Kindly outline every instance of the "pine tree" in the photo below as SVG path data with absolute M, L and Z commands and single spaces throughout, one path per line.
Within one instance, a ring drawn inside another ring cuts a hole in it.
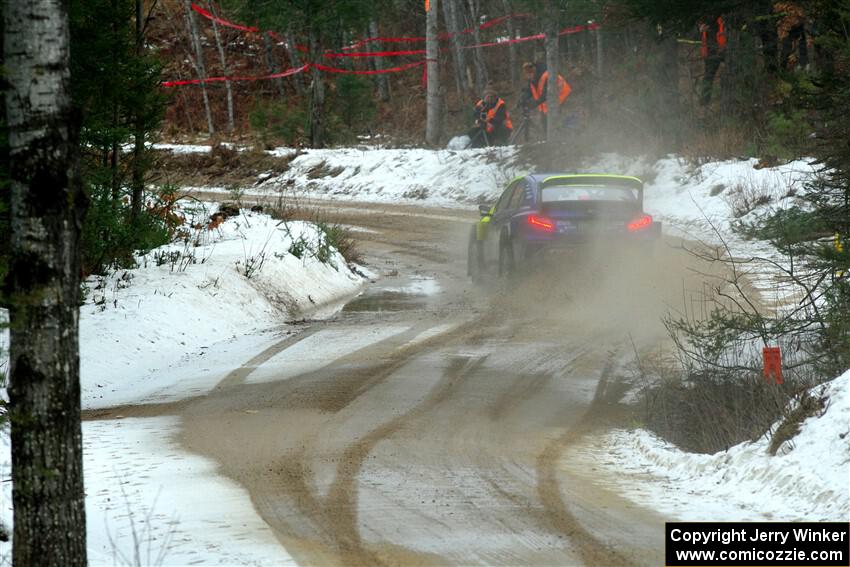
M 132 262 L 133 251 L 162 243 L 162 231 L 157 232 L 143 206 L 146 173 L 150 165 L 145 143 L 161 122 L 165 101 L 159 87 L 161 68 L 159 61 L 147 52 L 143 43 L 147 18 L 139 0 L 91 0 L 71 4 L 71 81 L 73 102 L 81 117 L 82 179 L 91 197 L 92 207 L 83 230 L 83 267 L 85 273 L 100 272 L 112 264 Z M 124 149 L 132 143 L 133 152 Z

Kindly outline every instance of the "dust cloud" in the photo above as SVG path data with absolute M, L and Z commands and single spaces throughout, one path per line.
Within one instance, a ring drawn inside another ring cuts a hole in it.
M 541 333 L 585 334 L 606 337 L 612 342 L 628 341 L 642 347 L 650 347 L 668 339 L 663 319 L 670 315 L 676 317 L 690 311 L 687 302 L 721 279 L 720 266 L 710 264 L 688 252 L 678 240 L 667 238 L 658 241 L 651 250 L 613 246 L 598 241 L 576 249 L 549 252 L 518 268 L 517 274 L 493 288 L 492 307 L 511 319 L 538 321 Z

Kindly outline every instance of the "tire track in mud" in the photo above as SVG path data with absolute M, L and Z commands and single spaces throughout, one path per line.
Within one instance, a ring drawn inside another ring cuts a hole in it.
M 357 479 L 367 456 L 380 441 L 388 438 L 403 427 L 406 423 L 427 413 L 450 398 L 460 387 L 466 378 L 482 366 L 486 357 L 473 358 L 462 356 L 452 358 L 440 381 L 436 384 L 427 398 L 408 412 L 385 423 L 372 431 L 348 447 L 342 455 L 336 478 L 329 491 L 325 503 L 326 509 L 336 511 L 337 537 L 343 551 L 363 559 L 363 564 L 385 564 L 386 560 L 363 544 L 358 527 L 358 500 Z
M 136 417 L 140 418 L 176 415 L 197 401 L 209 395 L 205 393 L 173 402 L 144 404 L 127 404 L 94 409 L 89 409 L 81 411 L 81 420 L 86 421 L 94 421 Z M 302 331 L 287 336 L 276 342 L 229 373 L 213 387 L 212 391 L 233 386 L 243 382 L 247 376 L 262 364 L 266 362 L 276 355 L 302 341 L 318 331 L 318 327 L 307 327 Z
M 301 440 L 300 447 L 275 457 L 267 470 L 245 471 L 236 475 L 236 480 L 248 488 L 259 512 L 273 528 L 286 546 L 295 545 L 313 562 L 353 565 L 441 563 L 437 557 L 382 543 L 378 551 L 362 543 L 357 524 L 357 476 L 372 448 L 415 416 L 423 413 L 449 396 L 456 386 L 453 375 L 465 375 L 457 367 L 467 363 L 465 358 L 453 365 L 424 401 L 407 412 L 377 427 L 332 458 L 337 463 L 335 480 L 323 498 L 312 483 L 311 456 L 307 449 L 311 444 L 309 435 Z M 492 315 L 479 315 L 441 333 L 419 340 L 415 339 L 431 326 L 416 325 L 409 330 L 334 360 L 328 368 L 290 378 L 277 386 L 285 391 L 263 397 L 263 403 L 277 411 L 289 409 L 305 409 L 335 414 L 374 387 L 382 383 L 417 356 L 436 350 L 451 341 L 483 333 Z M 319 537 L 305 537 L 297 524 L 292 524 L 286 508 L 280 506 L 282 497 L 291 501 Z M 378 364 L 352 372 L 352 363 L 366 359 Z M 235 386 L 218 392 L 219 396 L 231 396 L 244 386 Z M 340 385 L 339 378 L 347 381 Z
M 578 440 L 593 429 L 605 400 L 605 394 L 609 388 L 609 377 L 613 370 L 613 352 L 609 352 L 608 358 L 596 387 L 591 404 L 585 409 L 578 422 L 567 429 L 564 433 L 547 443 L 534 462 L 537 479 L 537 483 L 529 488 L 504 464 L 499 466 L 500 474 L 482 470 L 481 478 L 491 490 L 501 498 L 512 504 L 542 529 L 567 538 L 571 545 L 569 549 L 577 553 L 585 565 L 628 565 L 632 563 L 588 531 L 570 511 L 560 492 L 561 482 L 558 472 L 558 460 L 564 448 Z M 531 400 L 541 392 L 545 385 L 556 377 L 550 371 L 521 376 L 489 407 L 489 414 L 492 419 L 503 419 L 522 404 Z M 576 354 L 565 362 L 565 371 L 575 370 L 576 365 L 586 356 L 594 353 L 585 349 L 589 341 L 582 341 L 572 347 Z
M 609 359 L 602 371 L 593 400 L 577 424 L 549 443 L 537 458 L 536 467 L 538 480 L 537 485 L 538 496 L 544 506 L 546 518 L 553 527 L 570 538 L 583 562 L 587 565 L 623 566 L 632 564 L 628 559 L 590 533 L 570 510 L 562 497 L 558 475 L 558 461 L 565 447 L 576 442 L 592 430 L 597 419 L 614 365 Z
M 279 473 L 288 480 L 283 487 L 305 516 L 331 540 L 336 553 L 345 558 L 345 565 L 388 565 L 423 561 L 428 555 L 385 544 L 371 544 L 363 542 L 358 526 L 358 478 L 367 458 L 377 444 L 393 435 L 413 420 L 421 418 L 457 394 L 467 379 L 483 367 L 486 357 L 457 356 L 452 359 L 443 376 L 425 399 L 409 411 L 377 427 L 347 447 L 337 458 L 336 476 L 325 497 L 317 495 L 310 485 L 309 456 L 302 451 L 283 458 Z M 566 445 L 577 440 L 588 431 L 589 418 L 601 403 L 612 367 L 609 361 L 600 378 L 593 401 L 577 424 L 546 446 L 535 463 L 538 474 L 537 499 L 528 493 L 522 494 L 511 492 L 494 479 L 481 476 L 495 492 L 510 502 L 522 503 L 527 514 L 546 530 L 565 536 L 586 564 L 625 565 L 628 561 L 588 532 L 570 512 L 562 499 L 557 471 L 557 460 Z M 382 382 L 414 358 L 447 343 L 454 335 L 465 337 L 467 344 L 481 342 L 486 324 L 482 321 L 473 321 L 435 338 L 442 340 L 402 348 L 385 364 L 372 369 L 373 377 L 367 389 L 357 392 L 356 398 L 375 385 Z M 538 373 L 515 379 L 506 391 L 491 404 L 487 412 L 492 419 L 503 417 L 512 407 L 534 398 L 553 377 L 552 373 Z M 566 364 L 571 366 L 587 353 L 583 350 Z M 465 336 L 470 325 L 478 330 L 477 336 Z
M 309 327 L 295 334 L 291 335 L 272 345 L 253 357 L 238 368 L 234 369 L 215 386 L 215 390 L 234 386 L 238 384 L 243 383 L 248 376 L 261 365 L 282 352 L 316 333 L 321 328 L 317 327 Z

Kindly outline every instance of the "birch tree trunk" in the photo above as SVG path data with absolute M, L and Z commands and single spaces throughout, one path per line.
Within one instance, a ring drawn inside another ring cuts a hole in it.
M 212 19 L 212 25 L 218 53 L 222 70 L 225 76 L 230 76 L 230 71 L 227 65 L 225 53 L 220 34 L 217 22 Z M 227 132 L 231 133 L 235 130 L 234 107 L 233 102 L 232 81 L 225 81 L 227 109 L 228 115 Z M 209 1 L 208 6 L 211 13 L 217 16 L 213 2 Z
M 437 9 L 438 0 L 430 0 L 430 8 L 426 13 L 426 65 L 427 81 L 426 104 L 426 143 L 435 147 L 439 141 L 441 133 L 440 131 L 441 117 L 439 95 L 439 82 L 438 59 L 439 55 Z
M 203 48 L 201 43 L 196 20 L 194 13 L 191 7 L 192 0 L 184 0 L 185 17 L 192 47 L 194 54 L 193 65 L 199 78 L 203 80 L 207 78 Z M 215 132 L 206 84 L 201 82 L 202 96 L 206 114 L 208 129 L 208 133 L 212 136 Z
M 458 0 L 442 0 L 444 20 L 446 24 L 447 30 L 451 36 L 450 41 L 453 56 L 456 87 L 458 94 L 462 97 L 466 91 L 468 85 L 471 89 L 471 84 L 467 83 L 466 78 L 466 65 L 464 52 L 461 46 L 461 39 L 457 5 Z
M 375 79 L 380 100 L 387 103 L 390 99 L 390 88 L 388 79 L 385 74 L 378 74 Z M 369 37 L 378 37 L 378 26 L 376 20 L 372 19 L 369 24 L 368 33 Z M 370 60 L 373 64 L 374 70 L 379 71 L 384 69 L 383 58 L 379 57 L 371 57 Z M 373 44 L 372 51 L 382 51 L 382 42 L 376 40 Z
M 548 109 L 547 120 L 547 142 L 554 142 L 557 137 L 559 121 L 559 104 L 558 89 L 559 62 L 558 11 L 555 2 L 546 2 L 548 16 L 545 26 L 545 54 L 548 77 L 546 97 Z
M 70 96 L 68 2 L 64 0 L 7 0 L 4 5 L 4 47 L 7 88 L 5 96 L 9 138 L 11 197 L 11 254 L 7 286 L 10 309 L 10 366 L 9 383 L 14 521 L 13 564 L 17 566 L 83 566 L 87 564 L 80 414 L 79 353 L 78 337 L 80 269 L 79 243 L 82 220 L 88 204 L 77 174 L 79 122 L 73 118 Z

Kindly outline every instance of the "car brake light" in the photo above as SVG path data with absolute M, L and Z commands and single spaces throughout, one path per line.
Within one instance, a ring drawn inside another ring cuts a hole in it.
M 551 220 L 545 217 L 532 215 L 527 216 L 527 221 L 530 226 L 536 229 L 548 232 L 551 232 L 555 230 L 555 223 Z
M 627 228 L 630 232 L 634 232 L 642 230 L 648 228 L 652 224 L 653 220 L 650 215 L 644 215 L 628 223 Z

